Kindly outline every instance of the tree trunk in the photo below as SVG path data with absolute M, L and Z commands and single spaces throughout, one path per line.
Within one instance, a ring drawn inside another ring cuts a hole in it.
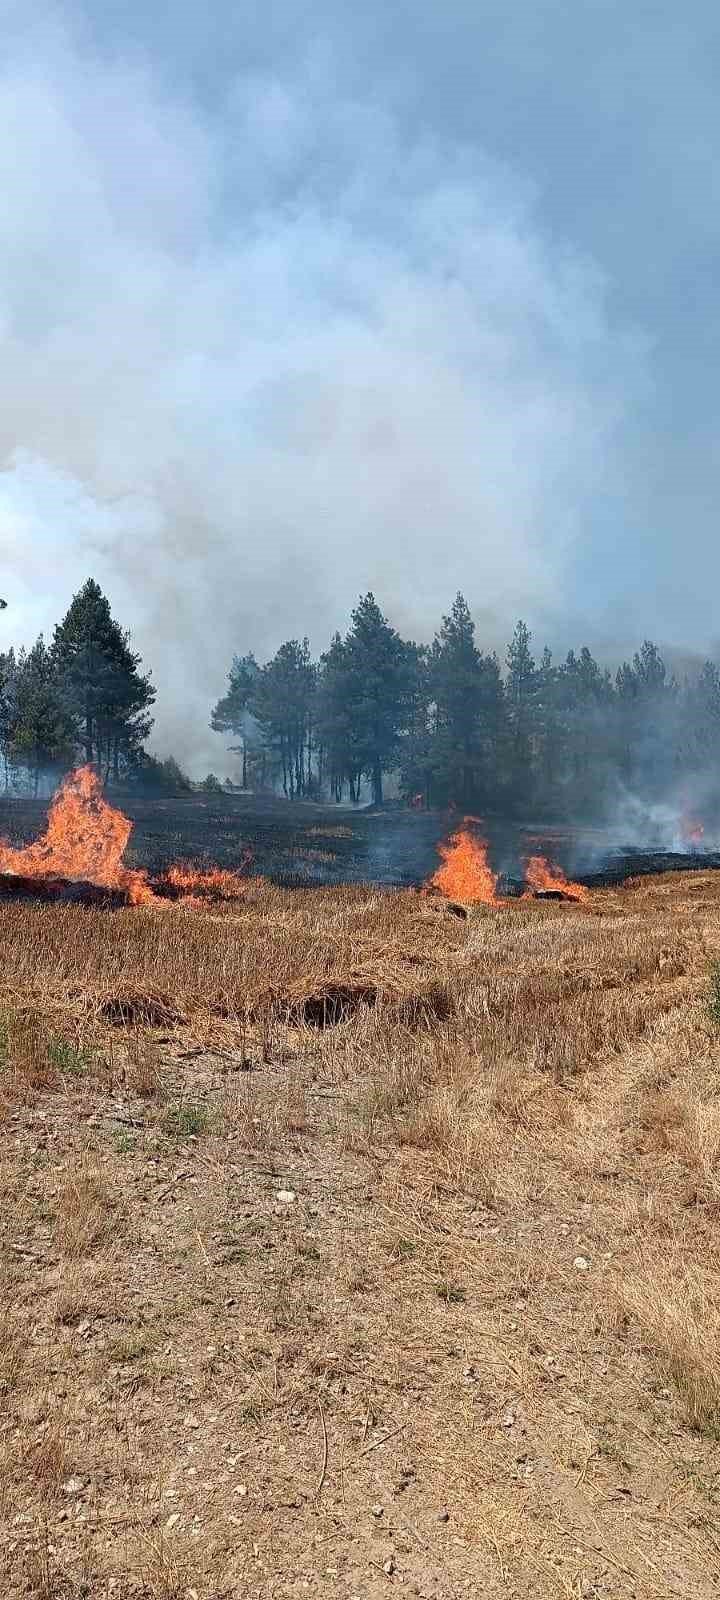
M 382 767 L 380 763 L 376 761 L 373 768 L 372 780 L 373 788 L 373 803 L 375 807 L 381 807 L 383 804 L 383 778 Z

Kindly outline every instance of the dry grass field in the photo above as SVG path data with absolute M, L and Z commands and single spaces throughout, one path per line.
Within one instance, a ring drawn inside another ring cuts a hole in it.
M 114 911 L 29 903 L 0 908 L 0 1117 L 2 1164 L 0 1348 L 0 1594 L 4 1597 L 201 1600 L 224 1596 L 423 1597 L 709 1597 L 720 1587 L 720 1027 L 708 1004 L 711 962 L 720 956 L 720 874 L 696 872 L 593 893 L 585 906 L 523 902 L 457 917 L 441 902 L 411 891 L 284 891 L 253 880 L 233 903 Z

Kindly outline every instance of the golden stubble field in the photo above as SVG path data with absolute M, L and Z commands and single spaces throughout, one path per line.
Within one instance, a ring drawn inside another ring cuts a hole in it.
M 423 894 L 366 890 L 282 891 L 252 880 L 240 903 L 108 912 L 56 905 L 7 905 L 0 910 L 0 1130 L 2 1141 L 0 1356 L 0 1591 L 4 1597 L 202 1600 L 223 1596 L 426 1597 L 709 1597 L 720 1585 L 720 1028 L 708 1011 L 708 968 L 720 954 L 720 875 L 698 872 L 595 893 L 587 906 L 527 903 L 460 916 Z

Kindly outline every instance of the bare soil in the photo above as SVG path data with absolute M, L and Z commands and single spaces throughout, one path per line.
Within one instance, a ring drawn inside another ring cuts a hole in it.
M 259 1597 L 513 1596 L 708 1597 L 720 1585 L 720 1028 L 708 1005 L 710 962 L 720 956 L 720 876 L 699 871 L 591 893 L 588 906 L 524 903 L 459 919 L 423 894 L 352 887 L 295 892 L 253 881 L 235 905 L 118 910 L 20 903 L 0 907 L 0 1117 L 3 1208 L 0 1217 L 0 1592 L 10 1600 Z

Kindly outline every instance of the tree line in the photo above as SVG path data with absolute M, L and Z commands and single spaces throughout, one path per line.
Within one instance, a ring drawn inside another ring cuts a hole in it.
M 307 639 L 286 641 L 262 666 L 251 653 L 233 657 L 227 689 L 210 714 L 212 729 L 235 740 L 245 788 L 280 791 L 288 797 L 382 802 L 389 773 L 400 796 L 418 805 L 578 818 L 601 815 L 621 785 L 639 799 L 658 799 L 699 779 L 720 804 L 720 671 L 712 660 L 681 680 L 670 673 L 657 646 L 649 640 L 613 673 L 583 647 L 556 663 L 547 648 L 537 658 L 528 627 L 518 621 L 501 664 L 495 652 L 481 649 L 468 605 L 459 593 L 429 645 L 403 639 L 370 593 L 360 599 L 344 635 L 337 632 L 319 660 L 313 660 Z M 160 763 L 147 752 L 156 689 L 96 581 L 87 580 L 47 644 L 42 635 L 30 649 L 0 653 L 0 748 L 6 787 L 22 782 L 37 790 L 41 778 L 58 774 L 79 760 L 95 763 L 105 779 L 139 781 L 149 790 L 191 787 L 173 758 Z M 222 787 L 210 774 L 205 787 Z
M 598 663 L 586 645 L 557 663 L 546 648 L 537 659 L 526 623 L 516 624 L 502 667 L 495 652 L 481 649 L 470 610 L 460 593 L 428 646 L 401 639 L 369 592 L 358 603 L 345 636 L 336 633 L 327 651 L 314 664 L 307 641 L 290 640 L 262 667 L 251 653 L 233 658 L 226 692 L 213 709 L 211 725 L 217 732 L 238 737 L 245 786 L 280 789 L 289 797 L 328 795 L 357 802 L 367 783 L 374 804 L 382 804 L 385 775 L 397 774 L 400 795 L 417 804 L 573 817 L 600 815 L 619 785 L 641 798 L 658 798 L 695 776 L 715 784 L 720 754 L 720 673 L 714 661 L 680 681 L 669 672 L 657 646 L 649 640 L 614 672 Z
M 60 773 L 79 760 L 95 763 L 104 777 L 118 781 L 129 772 L 156 765 L 145 753 L 144 745 L 154 723 L 150 711 L 156 693 L 149 675 L 141 671 L 141 657 L 132 650 L 128 633 L 112 618 L 110 605 L 97 583 L 90 579 L 74 598 L 64 619 L 55 629 L 51 644 L 41 635 L 31 648 L 0 652 L 0 743 L 6 788 L 25 777 L 37 794 L 41 776 Z

